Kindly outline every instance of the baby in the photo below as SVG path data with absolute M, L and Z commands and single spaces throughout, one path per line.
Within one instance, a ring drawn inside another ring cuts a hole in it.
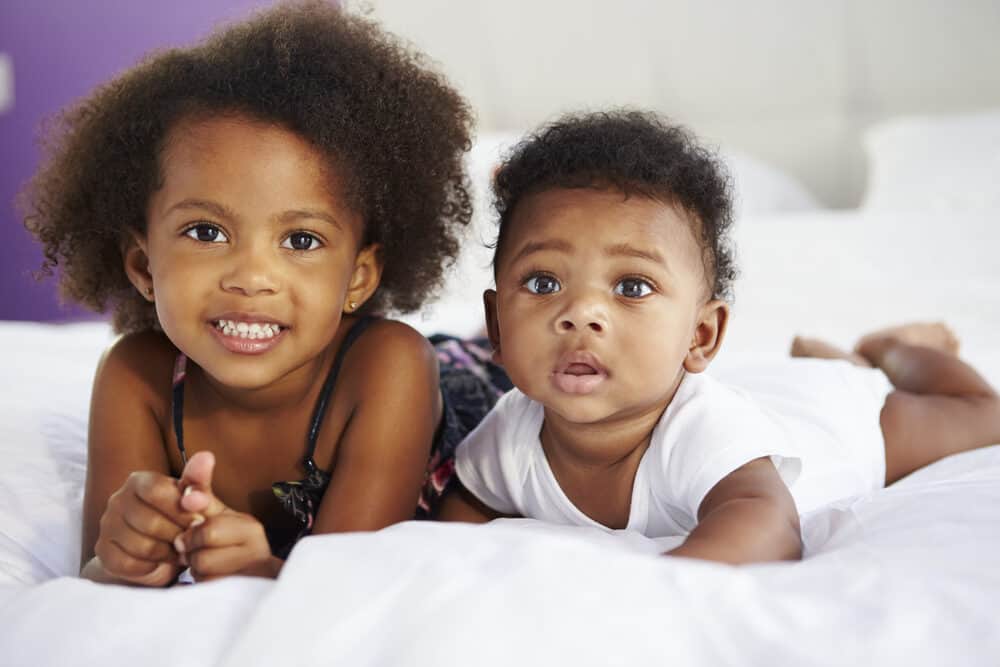
M 942 325 L 908 325 L 867 335 L 850 354 L 818 341 L 796 340 L 794 356 L 824 357 L 792 360 L 777 373 L 754 376 L 754 395 L 719 382 L 704 372 L 721 347 L 730 317 L 728 297 L 735 270 L 727 238 L 732 216 L 728 182 L 716 160 L 685 131 L 643 112 L 614 112 L 563 118 L 522 143 L 496 174 L 495 192 L 500 221 L 494 260 L 496 288 L 484 294 L 490 341 L 515 386 L 460 446 L 455 457 L 459 483 L 446 498 L 439 516 L 449 520 L 484 521 L 501 516 L 524 516 L 558 523 L 634 530 L 649 536 L 686 535 L 686 540 L 670 554 L 733 563 L 801 558 L 800 513 L 845 496 L 873 491 L 945 456 L 1000 441 L 1000 397 L 979 375 L 955 356 L 956 342 Z

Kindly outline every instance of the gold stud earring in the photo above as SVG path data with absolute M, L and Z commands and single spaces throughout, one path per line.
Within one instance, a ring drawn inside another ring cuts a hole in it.
M 154 290 L 152 286 L 148 286 L 145 290 L 147 296 L 152 296 L 154 292 Z
M 352 311 L 357 310 L 358 306 L 357 302 L 351 301 L 348 305 L 349 310 Z

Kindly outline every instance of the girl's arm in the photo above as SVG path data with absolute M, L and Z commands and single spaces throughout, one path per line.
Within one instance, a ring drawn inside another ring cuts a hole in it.
M 345 386 L 356 398 L 355 406 L 338 444 L 331 479 L 318 512 L 314 533 L 376 530 L 412 518 L 425 477 L 432 443 L 440 421 L 442 411 L 437 360 L 433 347 L 422 335 L 402 323 L 386 321 L 372 326 L 349 353 L 343 368 Z
M 735 564 L 755 562 L 800 559 L 802 554 L 801 537 L 798 514 L 791 495 L 769 458 L 765 457 L 747 463 L 725 477 L 712 488 L 700 505 L 697 525 L 682 545 L 670 551 L 669 555 L 697 558 Z
M 81 554 L 81 576 L 95 581 L 160 586 L 172 583 L 179 571 L 178 557 L 170 544 L 192 518 L 180 510 L 178 485 L 170 476 L 161 433 L 154 411 L 156 381 L 169 384 L 172 356 L 169 347 L 158 334 L 148 333 L 123 337 L 106 352 L 97 369 L 91 402 L 88 439 L 88 462 L 84 500 Z

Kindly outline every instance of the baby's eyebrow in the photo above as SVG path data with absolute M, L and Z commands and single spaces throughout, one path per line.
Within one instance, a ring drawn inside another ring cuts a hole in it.
M 559 239 L 549 239 L 541 241 L 529 241 L 523 246 L 511 260 L 515 261 L 532 254 L 544 251 L 553 251 L 569 252 L 573 247 L 571 243 L 565 240 Z
M 666 266 L 666 262 L 662 255 L 654 249 L 643 249 L 624 243 L 620 243 L 609 246 L 605 248 L 605 254 L 611 256 L 624 256 L 645 259 L 658 264 L 662 266 Z

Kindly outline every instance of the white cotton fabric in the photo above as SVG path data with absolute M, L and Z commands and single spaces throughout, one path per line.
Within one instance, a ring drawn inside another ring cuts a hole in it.
M 706 374 L 686 374 L 658 423 L 638 467 L 633 486 L 627 529 L 652 538 L 684 534 L 695 528 L 700 503 L 717 483 L 742 465 L 768 455 L 794 497 L 799 512 L 806 512 L 843 497 L 868 493 L 882 486 L 885 472 L 884 447 L 877 415 L 891 386 L 881 372 L 857 367 L 843 361 L 795 360 L 732 374 L 745 388 L 720 382 Z M 457 449 L 455 470 L 464 486 L 480 500 L 498 512 L 567 525 L 601 526 L 574 505 L 558 484 L 538 438 L 544 419 L 544 407 L 515 389 L 503 397 L 489 415 Z

